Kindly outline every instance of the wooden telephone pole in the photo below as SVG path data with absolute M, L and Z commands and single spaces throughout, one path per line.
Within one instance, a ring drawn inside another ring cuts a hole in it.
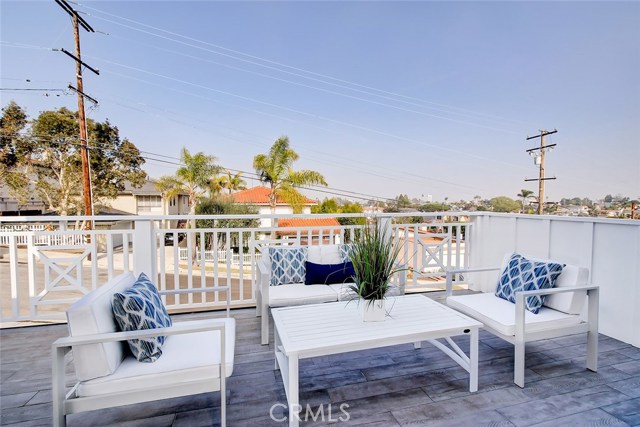
M 538 214 L 541 215 L 544 213 L 544 184 L 545 180 L 555 180 L 555 177 L 547 178 L 545 176 L 545 154 L 546 150 L 555 147 L 556 144 L 545 145 L 544 140 L 545 136 L 557 133 L 557 129 L 552 131 L 540 130 L 540 134 L 532 137 L 527 137 L 526 140 L 532 140 L 530 139 L 540 138 L 540 148 L 533 148 L 526 150 L 531 156 L 534 156 L 534 162 L 539 168 L 539 177 L 536 179 L 525 179 L 525 182 L 534 181 L 538 181 L 539 185 L 538 200 Z
M 93 205 L 89 161 L 87 138 L 87 129 L 84 102 L 85 96 L 97 105 L 96 100 L 84 94 L 82 71 L 83 66 L 85 66 L 96 74 L 99 74 L 99 71 L 85 64 L 81 59 L 79 28 L 80 24 L 87 32 L 96 32 L 65 0 L 55 0 L 57 4 L 71 16 L 73 25 L 75 44 L 75 56 L 64 49 L 58 49 L 75 60 L 76 66 L 77 88 L 69 87 L 77 93 L 78 97 L 78 115 L 80 139 L 80 150 L 82 167 L 84 206 L 85 216 L 93 216 Z M 85 229 L 91 229 L 92 226 L 91 221 L 86 221 Z

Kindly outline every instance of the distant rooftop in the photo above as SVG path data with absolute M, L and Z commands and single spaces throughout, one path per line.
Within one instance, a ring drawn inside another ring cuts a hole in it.
M 260 186 L 233 193 L 231 196 L 235 203 L 251 204 L 256 205 L 269 205 L 269 199 L 270 189 Z M 317 202 L 306 197 L 303 204 L 306 206 L 317 205 Z M 278 197 L 277 201 L 277 205 L 286 206 L 290 205 L 282 197 Z

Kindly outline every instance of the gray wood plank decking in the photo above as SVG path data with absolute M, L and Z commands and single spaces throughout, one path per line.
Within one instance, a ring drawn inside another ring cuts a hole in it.
M 375 427 L 395 426 L 640 426 L 640 349 L 604 336 L 600 337 L 599 371 L 595 373 L 585 370 L 586 336 L 573 336 L 527 344 L 526 388 L 521 389 L 513 384 L 513 346 L 482 331 L 480 342 L 480 379 L 478 393 L 468 393 L 468 373 L 428 343 L 418 350 L 407 345 L 301 360 L 300 394 L 302 406 L 310 405 L 316 420 L 310 417 L 300 425 L 311 426 L 331 424 L 328 414 L 328 404 L 332 408 L 331 421 L 346 416 L 340 410 L 340 404 L 348 404 L 349 421 L 335 424 Z M 45 426 L 52 424 L 50 344 L 59 337 L 67 336 L 66 324 L 0 330 L 0 424 L 4 426 Z M 285 426 L 284 422 L 273 421 L 269 414 L 273 405 L 279 403 L 272 413 L 281 419 L 286 400 L 279 372 L 274 371 L 273 346 L 261 346 L 259 323 L 252 308 L 231 311 L 238 324 L 234 373 L 228 381 L 228 425 L 232 427 Z M 70 415 L 68 426 L 210 426 L 219 424 L 218 394 L 212 393 Z M 175 320 L 224 316 L 223 312 L 174 316 Z M 319 405 L 324 405 L 324 422 L 318 412 Z

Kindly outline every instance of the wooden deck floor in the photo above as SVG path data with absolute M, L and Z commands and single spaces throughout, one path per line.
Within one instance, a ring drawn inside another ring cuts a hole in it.
M 340 411 L 341 403 L 349 415 L 349 421 L 335 424 L 375 427 L 399 426 L 640 426 L 640 349 L 604 336 L 600 337 L 599 372 L 593 373 L 585 369 L 585 336 L 575 336 L 537 342 L 527 346 L 526 388 L 521 389 L 513 384 L 513 346 L 482 331 L 480 346 L 480 379 L 478 393 L 468 393 L 468 374 L 441 352 L 428 344 L 417 350 L 408 345 L 308 359 L 301 362 L 301 404 L 310 406 L 317 418 L 314 422 L 311 416 L 301 426 L 326 425 L 346 415 Z M 67 334 L 65 324 L 0 330 L 0 425 L 5 426 L 51 426 L 52 408 L 50 343 Z M 232 311 L 238 325 L 234 372 L 228 383 L 228 426 L 283 426 L 287 423 L 273 421 L 268 413 L 274 404 L 287 404 L 279 372 L 274 371 L 273 346 L 260 346 L 259 321 L 250 308 Z M 192 427 L 218 425 L 219 421 L 218 393 L 210 393 L 181 398 L 71 415 L 68 419 L 68 426 L 187 426 Z M 196 315 L 176 315 L 176 320 L 224 315 L 201 313 Z M 318 415 L 318 406 L 324 404 L 324 422 Z M 284 414 L 280 405 L 273 412 L 277 419 Z M 327 414 L 329 403 L 332 409 L 331 421 Z

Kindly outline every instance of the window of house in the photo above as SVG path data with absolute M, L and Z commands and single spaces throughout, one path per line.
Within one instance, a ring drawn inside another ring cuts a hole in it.
M 138 211 L 143 212 L 148 212 L 154 210 L 157 208 L 161 208 L 161 196 L 138 196 L 137 200 L 138 206 Z

